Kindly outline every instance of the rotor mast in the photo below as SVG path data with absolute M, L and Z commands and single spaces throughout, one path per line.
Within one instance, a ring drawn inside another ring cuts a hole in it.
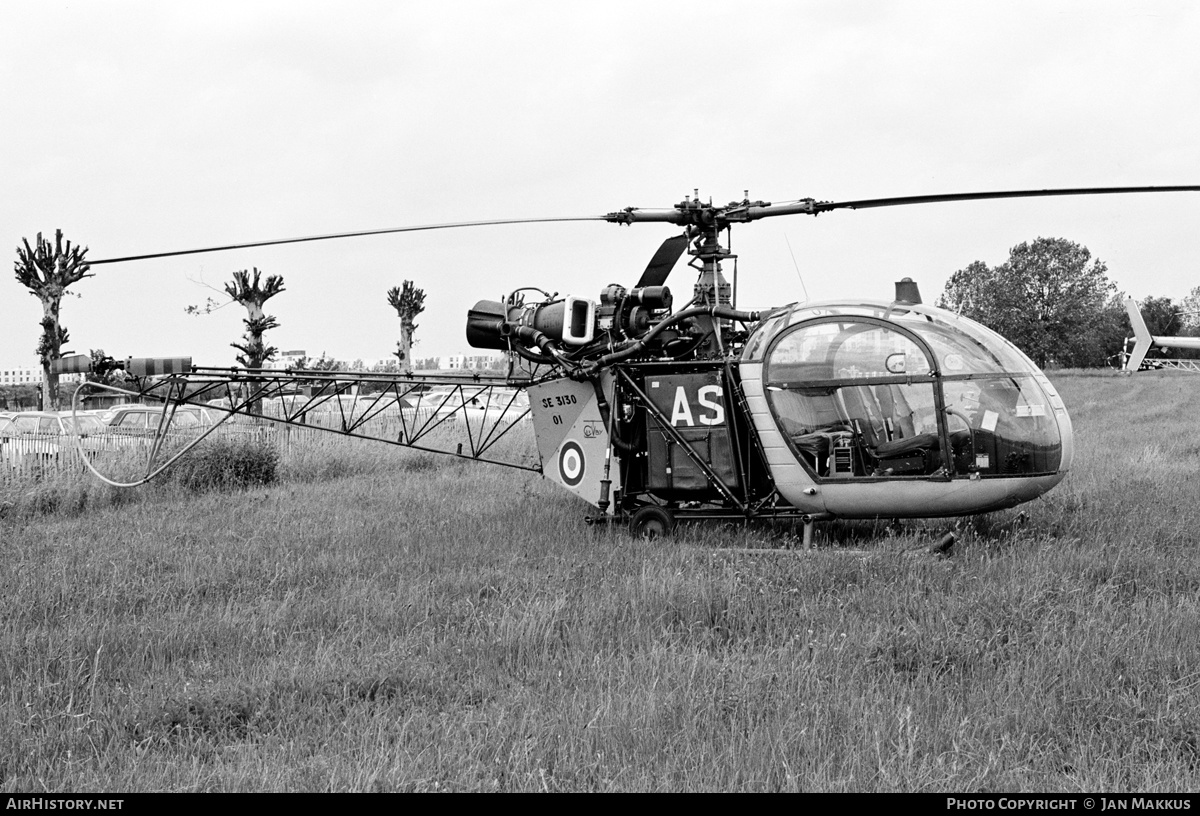
M 733 307 L 730 284 L 722 272 L 722 262 L 737 257 L 721 240 L 720 232 L 729 230 L 733 222 L 746 222 L 762 216 L 756 214 L 756 209 L 771 206 L 768 202 L 750 201 L 747 195 L 742 202 L 735 201 L 723 206 L 700 200 L 697 189 L 671 209 L 643 209 L 630 207 L 603 217 L 611 223 L 628 224 L 636 222 L 663 222 L 683 226 L 690 243 L 687 252 L 696 259 L 692 266 L 699 269 L 699 275 L 694 287 L 693 305 Z M 698 327 L 707 338 L 701 348 L 714 355 L 722 354 L 722 334 L 732 325 L 730 320 L 698 315 L 695 319 Z

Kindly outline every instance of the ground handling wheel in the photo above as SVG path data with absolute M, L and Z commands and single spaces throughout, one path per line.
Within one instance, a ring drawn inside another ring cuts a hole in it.
M 669 536 L 673 530 L 675 523 L 674 515 L 668 510 L 658 506 L 649 505 L 638 508 L 632 515 L 629 524 L 630 534 L 635 537 L 652 539 Z

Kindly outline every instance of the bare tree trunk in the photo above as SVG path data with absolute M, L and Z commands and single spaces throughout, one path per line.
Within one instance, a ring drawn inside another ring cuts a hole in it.
M 59 304 L 53 298 L 43 297 L 42 301 L 44 313 L 42 324 L 43 332 L 40 349 L 43 374 L 42 387 L 42 411 L 60 411 L 58 382 L 59 378 L 57 373 L 52 373 L 50 367 L 52 361 L 60 358 L 61 342 L 61 330 L 58 311 Z
M 412 319 L 406 319 L 402 318 L 401 323 L 400 340 L 398 344 L 397 356 L 399 359 L 399 369 L 402 374 L 412 374 L 411 350 L 414 327 Z
M 51 374 L 48 363 L 43 362 L 42 368 L 43 372 L 43 379 L 41 385 L 41 403 L 39 407 L 42 410 L 57 410 L 53 403 L 52 391 L 50 381 Z

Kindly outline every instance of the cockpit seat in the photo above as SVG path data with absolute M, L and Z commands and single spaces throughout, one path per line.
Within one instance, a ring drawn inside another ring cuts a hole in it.
M 806 458 L 809 465 L 820 473 L 824 472 L 826 462 L 830 453 L 833 438 L 831 434 L 817 433 L 793 436 L 792 441 L 799 453 Z
M 940 450 L 940 440 L 938 435 L 934 433 L 924 433 L 913 436 L 880 443 L 874 448 L 877 458 L 886 459 L 915 455 L 921 452 Z
M 941 465 L 940 448 L 940 439 L 937 433 L 923 433 L 914 436 L 880 443 L 873 448 L 872 452 L 877 461 L 874 475 L 926 475 L 932 473 Z
M 807 457 L 809 465 L 823 475 L 827 472 L 827 461 L 837 437 L 844 436 L 852 432 L 851 426 L 843 423 L 835 423 L 812 431 L 797 424 L 784 419 L 783 424 L 789 434 L 789 438 L 799 452 Z

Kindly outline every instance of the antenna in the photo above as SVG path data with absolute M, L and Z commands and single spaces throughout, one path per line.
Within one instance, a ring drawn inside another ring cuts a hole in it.
M 804 291 L 805 298 L 805 302 L 809 301 L 810 297 L 805 284 L 789 240 L 786 233 L 784 233 L 785 241 L 787 245 L 798 277 Z

